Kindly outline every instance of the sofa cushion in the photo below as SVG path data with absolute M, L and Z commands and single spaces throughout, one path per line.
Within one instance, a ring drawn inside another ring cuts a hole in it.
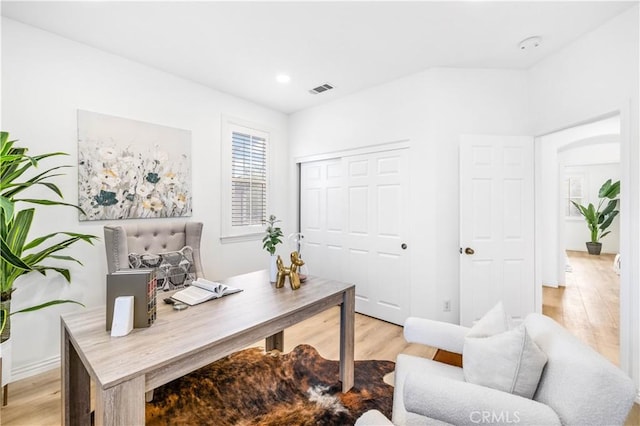
M 185 246 L 181 250 L 163 253 L 145 253 L 141 254 L 133 253 L 128 253 L 129 266 L 134 269 L 141 268 L 156 268 L 158 288 L 165 291 L 191 284 L 196 279 L 196 275 L 193 254 L 193 249 L 189 246 Z
M 489 387 L 528 398 L 533 398 L 539 382 L 542 372 L 547 361 L 547 357 L 531 338 L 526 330 L 525 325 L 521 325 L 510 330 L 487 337 L 466 337 L 463 352 L 463 368 L 465 380 L 471 383 Z
M 512 328 L 511 319 L 505 312 L 502 301 L 499 301 L 496 305 L 474 324 L 467 335 L 467 337 L 486 337 L 507 331 Z

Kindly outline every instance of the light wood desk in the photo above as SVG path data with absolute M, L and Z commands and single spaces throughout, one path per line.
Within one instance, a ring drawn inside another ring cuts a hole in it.
M 156 322 L 149 328 L 135 329 L 128 336 L 112 337 L 105 330 L 105 307 L 62 315 L 62 425 L 89 425 L 91 416 L 90 399 L 91 378 L 96 384 L 95 405 L 95 425 L 143 425 L 145 420 L 145 392 L 155 388 L 265 338 L 267 350 L 283 348 L 283 330 L 299 322 L 334 306 L 341 305 L 340 359 L 340 378 L 345 392 L 354 385 L 354 323 L 355 289 L 354 285 L 310 276 L 299 290 L 293 291 L 288 284 L 279 290 L 270 284 L 267 271 L 261 271 L 230 278 L 222 282 L 245 291 L 191 307 L 183 311 L 176 311 L 162 301 L 163 293 L 158 293 L 158 314 Z

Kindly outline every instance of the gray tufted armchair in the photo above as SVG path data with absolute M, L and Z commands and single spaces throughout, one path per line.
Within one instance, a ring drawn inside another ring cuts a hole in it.
M 162 253 L 181 250 L 185 246 L 190 246 L 193 250 L 193 255 L 196 277 L 204 277 L 200 254 L 201 239 L 203 224 L 199 222 L 158 222 L 154 221 L 139 224 L 121 225 L 110 225 L 104 226 L 104 233 L 108 272 L 113 274 L 116 270 L 129 268 L 128 253 Z

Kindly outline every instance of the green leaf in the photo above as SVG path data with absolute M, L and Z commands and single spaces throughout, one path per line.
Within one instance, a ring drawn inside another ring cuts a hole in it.
M 9 228 L 8 232 L 4 237 L 6 238 L 6 242 L 16 256 L 20 256 L 22 255 L 24 244 L 30 229 L 35 211 L 35 209 L 32 208 L 24 210 L 18 212 Z
M 83 265 L 84 264 L 77 259 L 73 257 L 69 256 L 52 255 L 48 257 L 59 260 L 72 261 L 78 263 L 79 265 Z
M 600 225 L 599 229 L 604 231 L 606 229 L 611 225 L 614 219 L 617 215 L 619 212 L 617 211 L 615 211 L 611 213 L 604 222 Z
M 586 209 L 584 215 L 588 223 L 596 224 L 597 222 L 596 211 L 594 206 L 591 202 Z
M 608 179 L 601 187 L 599 191 L 598 198 L 605 198 L 612 199 L 618 196 L 620 191 L 620 180 L 612 184 L 612 180 Z
M 81 234 L 69 232 L 56 232 L 37 238 L 28 243 L 24 247 L 24 251 L 35 247 L 39 245 L 43 242 L 49 239 L 58 235 L 66 235 L 71 237 L 75 237 L 79 239 L 89 243 L 93 245 L 93 240 L 99 238 L 95 236 L 88 234 Z
M 3 309 L 1 310 L 0 311 L 0 333 L 4 330 L 8 316 L 8 314 L 7 310 Z
M 9 224 L 13 218 L 14 214 L 14 203 L 10 200 L 4 196 L 0 196 L 0 208 L 4 211 L 5 223 L 5 224 Z
M 619 200 L 615 199 L 610 201 L 609 202 L 605 208 L 602 212 L 601 215 L 604 216 L 608 215 L 613 212 L 614 209 L 616 208 L 618 201 Z
M 71 283 L 71 275 L 69 270 L 65 268 L 61 268 L 48 266 L 38 266 L 34 268 L 34 269 L 39 272 L 43 275 L 46 275 L 46 270 L 51 270 L 55 271 L 59 273 L 65 278 L 67 282 Z
M 8 263 L 12 266 L 19 269 L 26 271 L 30 271 L 32 270 L 31 266 L 27 264 L 19 257 L 14 254 L 4 240 L 5 239 L 0 239 L 0 249 L 2 253 L 2 260 Z
M 78 206 L 73 204 L 55 201 L 43 199 L 15 199 L 14 202 L 23 202 L 44 205 L 61 205 L 75 208 L 84 214 L 85 213 L 83 209 Z
M 53 167 L 37 175 L 25 182 L 19 183 L 14 183 L 2 185 L 5 189 L 11 187 L 15 188 L 10 191 L 7 191 L 4 195 L 10 198 L 15 196 L 15 195 L 23 190 L 28 188 L 35 184 L 45 184 L 42 180 L 53 178 L 53 177 L 64 176 L 64 174 L 49 174 L 53 171 L 63 168 L 67 168 L 72 167 L 67 165 L 63 165 L 61 166 Z M 59 190 L 58 191 L 54 191 L 62 198 L 62 195 Z
M 31 312 L 55 305 L 67 303 L 72 303 L 80 305 L 84 307 L 85 305 L 79 302 L 72 300 L 54 300 L 34 306 L 16 311 L 10 314 L 13 315 L 19 313 Z

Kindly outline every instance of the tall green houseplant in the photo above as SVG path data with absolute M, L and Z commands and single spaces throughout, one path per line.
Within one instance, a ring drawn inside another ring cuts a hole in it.
M 45 264 L 47 260 L 75 262 L 82 264 L 76 258 L 58 253 L 79 241 L 83 241 L 92 244 L 97 237 L 92 235 L 69 232 L 55 232 L 32 239 L 28 239 L 36 208 L 31 207 L 20 209 L 23 205 L 65 206 L 77 209 L 84 213 L 79 207 L 58 200 L 23 197 L 23 192 L 32 188 L 41 187 L 54 193 L 62 201 L 63 196 L 58 186 L 50 180 L 55 177 L 62 175 L 59 170 L 71 166 L 63 165 L 55 166 L 38 173 L 37 169 L 40 161 L 51 157 L 67 155 L 61 152 L 56 152 L 32 156 L 27 156 L 27 148 L 14 146 L 16 140 L 10 141 L 8 132 L 0 132 L 0 238 L 1 252 L 0 269 L 1 273 L 0 292 L 0 322 L 1 332 L 0 343 L 10 339 L 10 315 L 17 313 L 37 310 L 53 305 L 64 303 L 79 303 L 71 300 L 53 300 L 13 312 L 10 306 L 12 295 L 15 290 L 15 282 L 21 276 L 36 271 L 44 275 L 50 270 L 60 274 L 70 283 L 71 279 L 70 269 Z
M 611 232 L 606 230 L 612 225 L 614 218 L 620 213 L 616 208 L 619 200 L 617 198 L 620 192 L 620 181 L 612 182 L 611 178 L 600 187 L 598 196 L 599 200 L 597 208 L 590 202 L 588 206 L 584 206 L 572 201 L 573 204 L 579 211 L 585 219 L 588 228 L 590 232 L 590 241 L 586 243 L 589 254 L 600 254 L 601 246 L 600 240 Z M 605 202 L 607 202 L 606 207 L 602 208 Z

